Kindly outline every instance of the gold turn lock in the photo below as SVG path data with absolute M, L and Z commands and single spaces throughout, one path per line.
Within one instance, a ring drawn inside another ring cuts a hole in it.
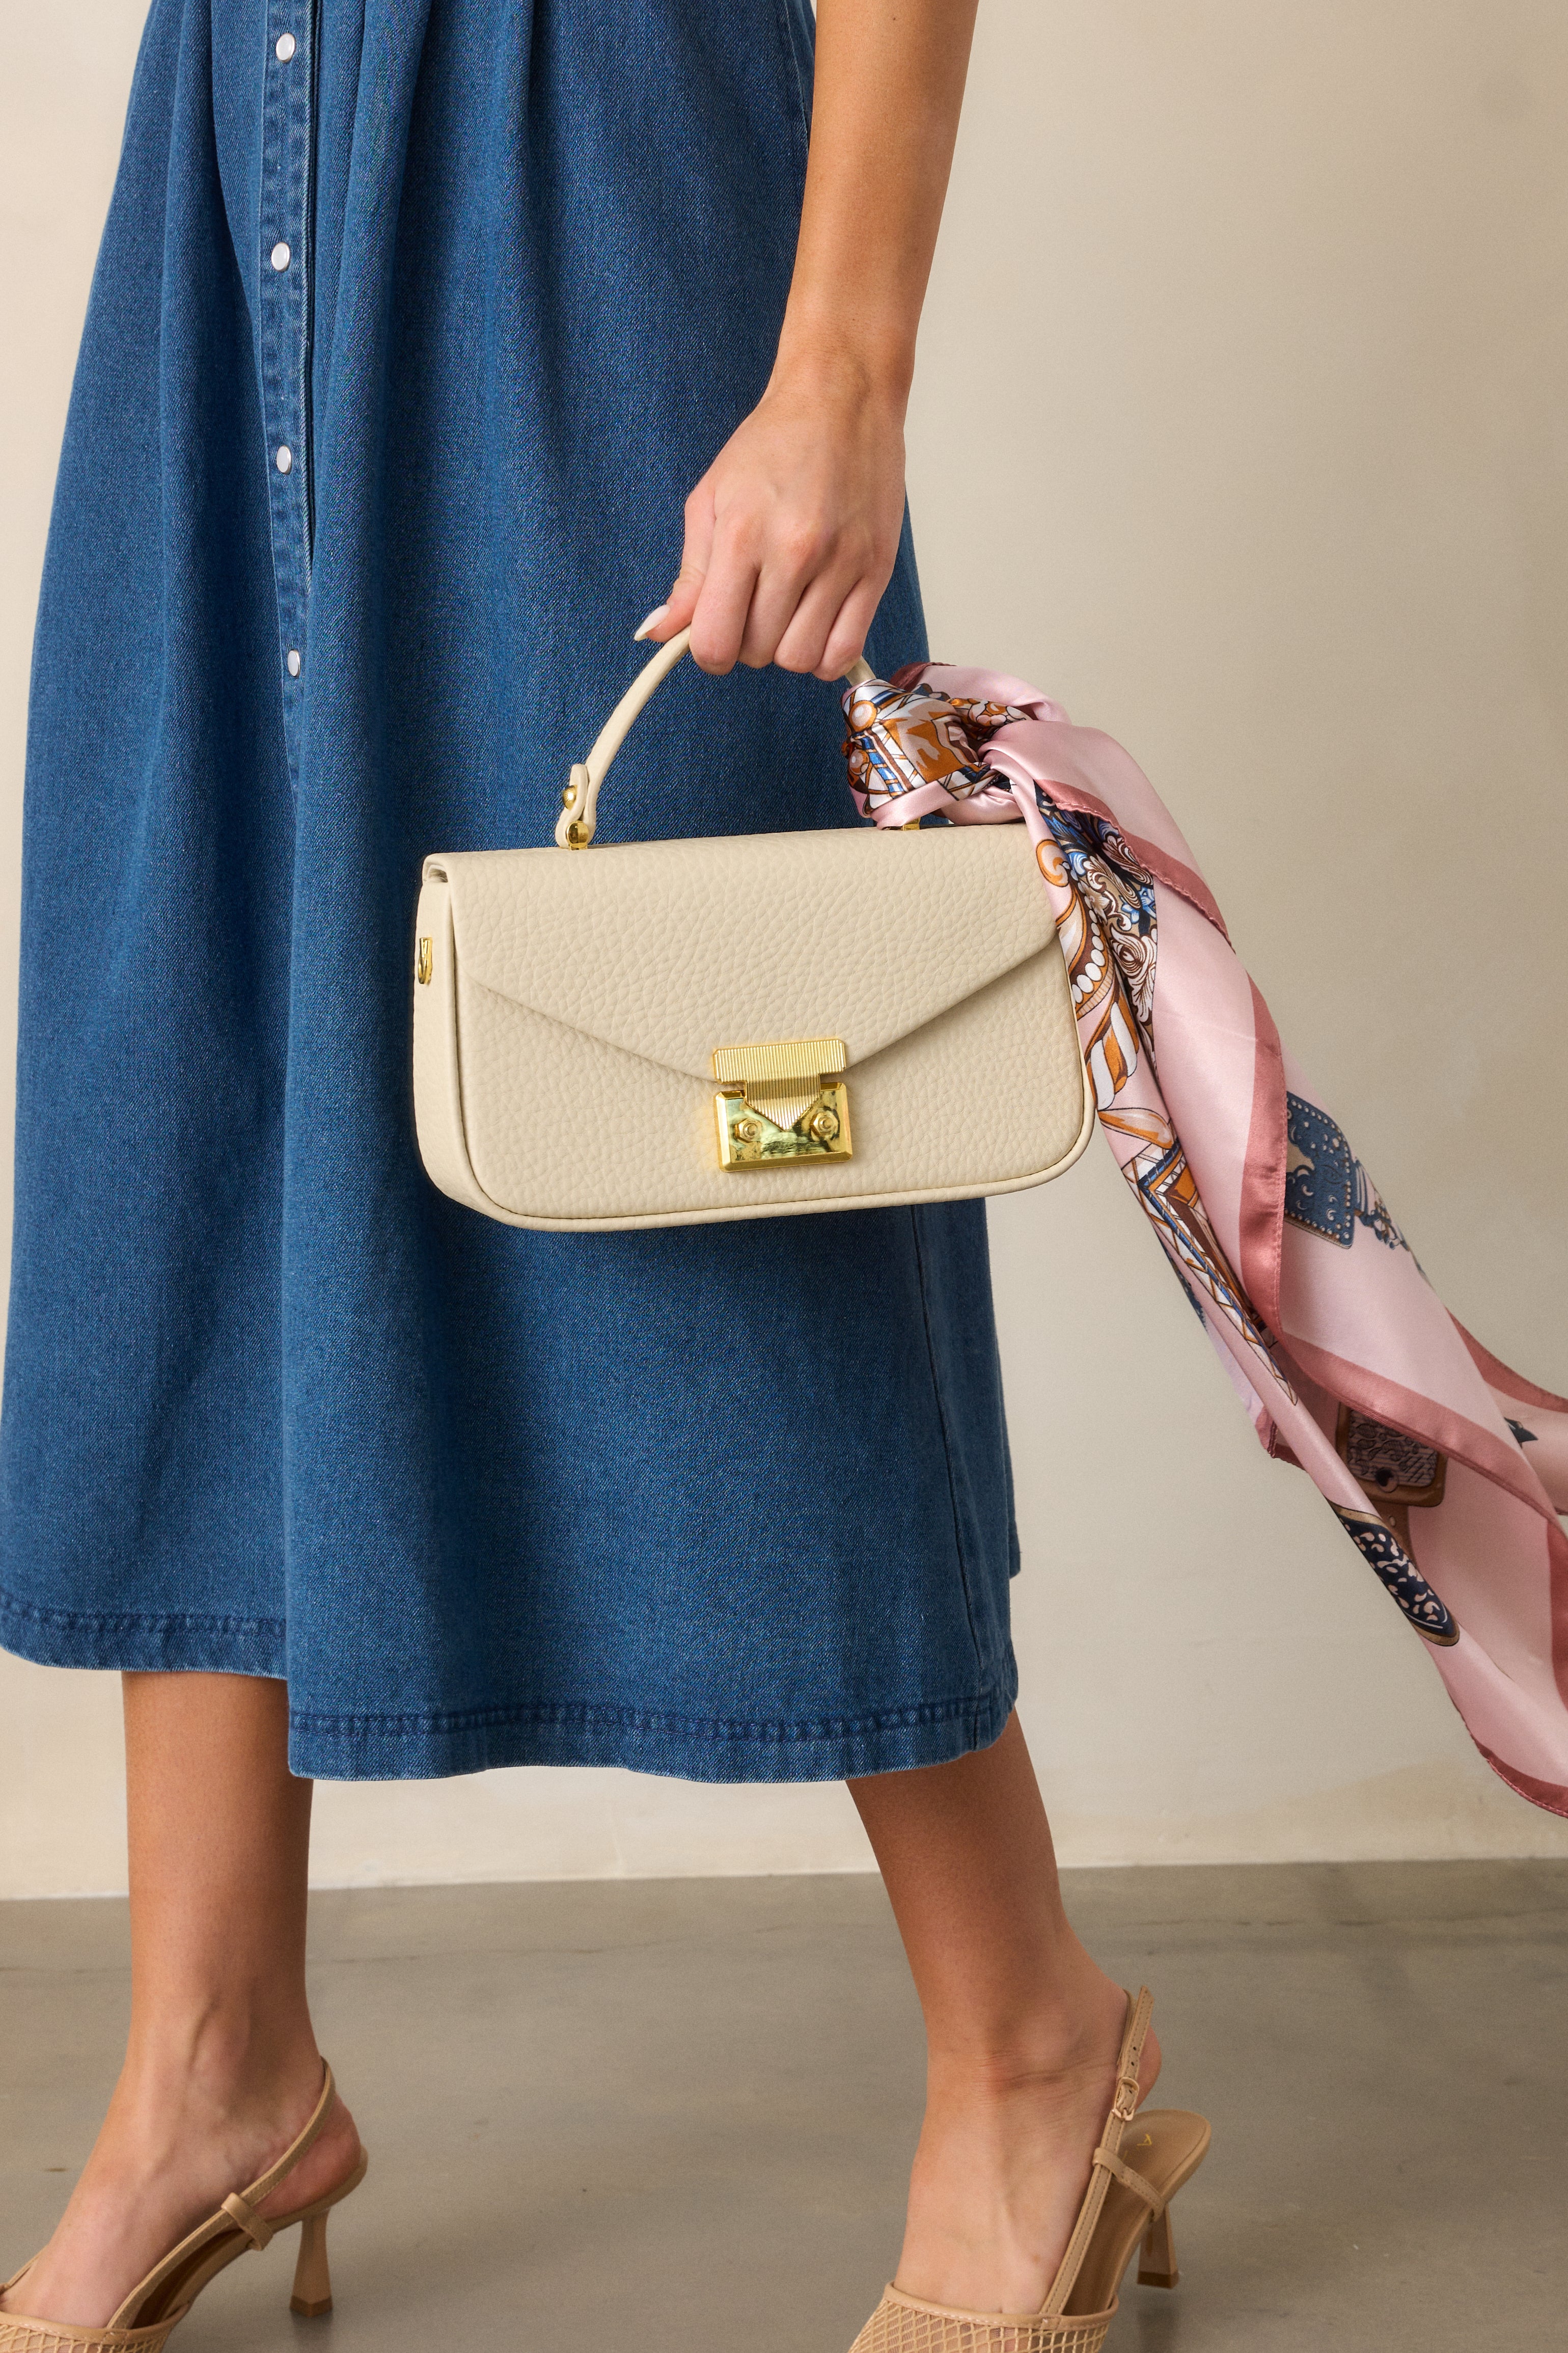
M 715 1049 L 712 1057 L 713 1076 L 721 1084 L 715 1101 L 721 1166 L 730 1169 L 763 1166 L 784 1161 L 843 1160 L 852 1156 L 847 1084 L 836 1076 L 847 1068 L 847 1049 L 840 1039 L 815 1039 Z

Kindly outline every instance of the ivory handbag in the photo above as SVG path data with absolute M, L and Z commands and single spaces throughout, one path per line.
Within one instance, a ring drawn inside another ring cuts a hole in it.
M 599 787 L 637 712 L 686 650 L 685 631 L 660 649 L 627 692 L 567 786 L 554 847 L 432 855 L 425 862 L 416 927 L 413 1060 L 416 1134 L 425 1168 L 445 1194 L 505 1223 L 551 1230 L 600 1231 L 945 1200 L 1028 1188 L 1060 1174 L 1082 1153 L 1094 1120 L 1062 955 L 1022 824 L 886 831 L 871 828 L 593 847 Z

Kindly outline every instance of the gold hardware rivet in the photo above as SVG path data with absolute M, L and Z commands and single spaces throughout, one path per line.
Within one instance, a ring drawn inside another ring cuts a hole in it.
M 566 829 L 567 845 L 574 849 L 588 846 L 592 839 L 585 826 L 580 822 L 574 821 Z
M 742 1119 L 735 1123 L 734 1133 L 738 1140 L 745 1144 L 752 1144 L 759 1140 L 761 1130 L 757 1122 L 748 1119 Z
M 416 975 L 419 985 L 428 985 L 432 977 L 433 968 L 433 938 L 427 935 L 419 937 L 417 944 Z
M 837 1114 L 825 1105 L 814 1112 L 807 1123 L 806 1132 L 813 1140 L 820 1144 L 829 1144 L 838 1135 L 840 1124 Z
M 563 806 L 568 807 L 572 806 L 575 797 L 574 788 L 570 783 L 563 791 L 562 797 Z

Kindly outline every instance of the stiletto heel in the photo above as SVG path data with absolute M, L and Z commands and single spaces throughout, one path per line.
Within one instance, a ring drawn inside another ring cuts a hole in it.
M 1152 2001 L 1145 1988 L 1135 2000 L 1130 1995 L 1112 2105 L 1092 2159 L 1089 2188 L 1046 2301 L 1037 2313 L 1009 2314 L 953 2308 L 911 2297 L 890 2283 L 850 2353 L 1099 2353 L 1118 2306 L 1118 2284 L 1141 2238 L 1143 2247 L 1140 2281 L 1173 2288 L 1177 2275 L 1168 2202 L 1199 2166 L 1210 2144 L 1210 2127 L 1205 2118 L 1184 2111 L 1138 2111 L 1138 2068 Z
M 362 2146 L 353 2170 L 328 2195 L 270 2219 L 258 2211 L 315 2143 L 331 2108 L 335 2089 L 331 2070 L 323 2063 L 323 2085 L 317 2105 L 302 2132 L 272 2168 L 247 2189 L 226 2197 L 216 2212 L 185 2237 L 131 2293 L 107 2324 L 98 2327 L 76 2327 L 0 2309 L 0 2353 L 160 2353 L 202 2289 L 241 2253 L 265 2248 L 278 2233 L 299 2222 L 302 2232 L 290 2308 L 310 2317 L 324 2314 L 332 2307 L 324 2235 L 328 2213 L 363 2179 L 369 2159 Z M 0 2286 L 0 2294 L 8 2293 L 25 2279 L 31 2263 Z
M 1177 2285 L 1180 2275 L 1173 2249 L 1173 2235 L 1168 2204 L 1152 2215 L 1143 2240 L 1137 2279 L 1139 2284 L 1173 2289 Z
M 290 2309 L 296 2315 L 311 2318 L 325 2316 L 333 2306 L 326 2241 L 328 2211 L 309 2214 L 300 2225 L 300 2242 L 290 2298 Z

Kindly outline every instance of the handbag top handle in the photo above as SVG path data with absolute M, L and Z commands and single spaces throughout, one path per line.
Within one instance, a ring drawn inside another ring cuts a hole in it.
M 614 709 L 584 761 L 573 766 L 553 835 L 557 846 L 576 850 L 592 845 L 596 829 L 596 808 L 600 786 L 634 722 L 660 682 L 675 668 L 689 649 L 690 631 L 688 627 L 658 649 Z M 860 684 L 876 676 L 869 664 L 861 657 L 842 674 L 849 684 Z

